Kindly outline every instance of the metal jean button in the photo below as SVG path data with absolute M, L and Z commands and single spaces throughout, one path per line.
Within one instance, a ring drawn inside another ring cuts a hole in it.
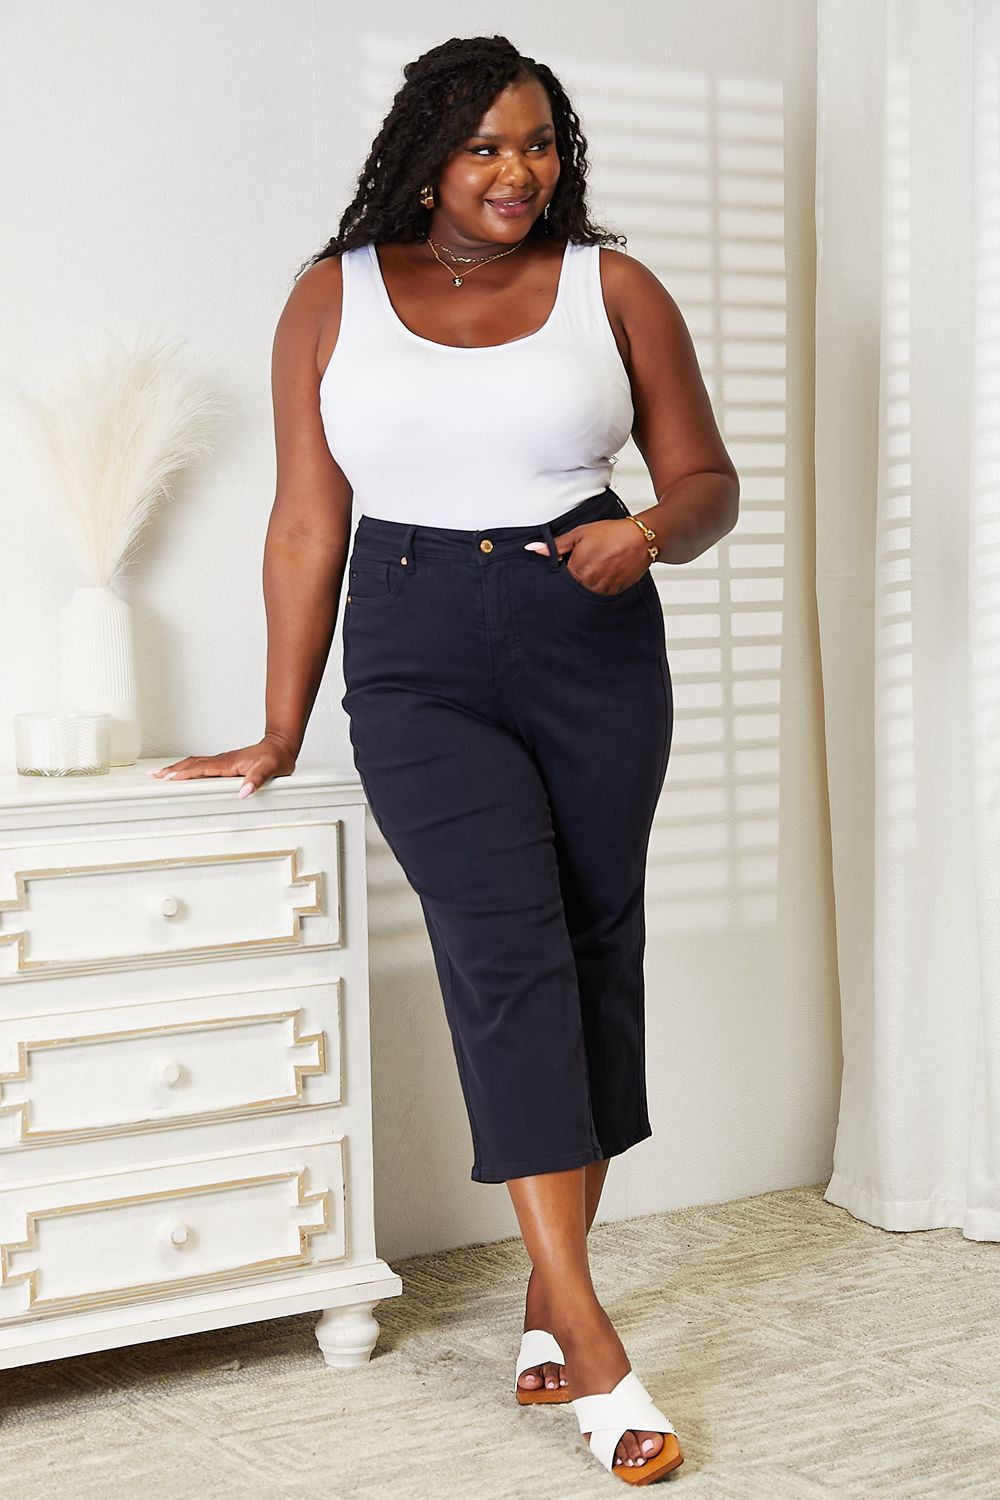
M 489 538 L 481 540 L 479 549 L 485 553 L 491 553 L 493 549 L 493 543 Z

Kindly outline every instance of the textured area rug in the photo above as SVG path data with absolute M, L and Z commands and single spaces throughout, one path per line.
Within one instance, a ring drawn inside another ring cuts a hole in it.
M 686 1462 L 644 1493 L 700 1496 L 708 1500 L 827 1500 L 834 1497 L 1000 1496 L 1000 1246 L 966 1240 L 956 1228 L 896 1234 L 869 1227 L 824 1201 L 820 1185 L 593 1227 L 590 1243 L 594 1282 L 637 1372 L 678 1430 Z M 518 1497 L 562 1500 L 623 1494 L 622 1482 L 588 1454 L 569 1406 L 518 1408 L 511 1390 L 529 1261 L 517 1239 L 395 1261 L 405 1292 L 375 1308 L 382 1330 L 370 1364 L 350 1372 L 326 1367 L 313 1337 L 316 1314 L 303 1315 L 6 1371 L 0 1431 L 4 1492 L 21 1500 L 122 1500 L 190 1496 L 202 1500 L 355 1500 L 404 1494 L 407 1500 Z

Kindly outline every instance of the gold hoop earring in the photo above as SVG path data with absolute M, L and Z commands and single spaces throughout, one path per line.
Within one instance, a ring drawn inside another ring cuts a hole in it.
M 423 206 L 428 209 L 433 208 L 434 204 L 433 192 L 430 185 L 426 185 L 421 191 L 420 200 Z

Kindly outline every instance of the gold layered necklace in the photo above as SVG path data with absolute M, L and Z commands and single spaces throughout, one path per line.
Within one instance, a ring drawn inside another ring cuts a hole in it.
M 458 288 L 462 286 L 465 278 L 480 266 L 513 253 L 522 247 L 523 240 L 516 245 L 505 251 L 479 258 L 460 256 L 443 246 L 441 248 L 456 262 L 465 264 L 470 268 L 460 274 L 456 274 L 454 266 L 448 266 L 438 253 L 436 243 L 428 236 L 427 241 L 435 257 L 452 275 L 452 285 Z

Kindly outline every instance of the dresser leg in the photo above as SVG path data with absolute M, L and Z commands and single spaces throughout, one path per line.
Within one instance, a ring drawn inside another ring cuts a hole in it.
M 372 1314 L 377 1302 L 366 1301 L 324 1310 L 316 1326 L 315 1334 L 326 1364 L 338 1368 L 360 1367 L 369 1361 L 380 1331 L 380 1325 Z

